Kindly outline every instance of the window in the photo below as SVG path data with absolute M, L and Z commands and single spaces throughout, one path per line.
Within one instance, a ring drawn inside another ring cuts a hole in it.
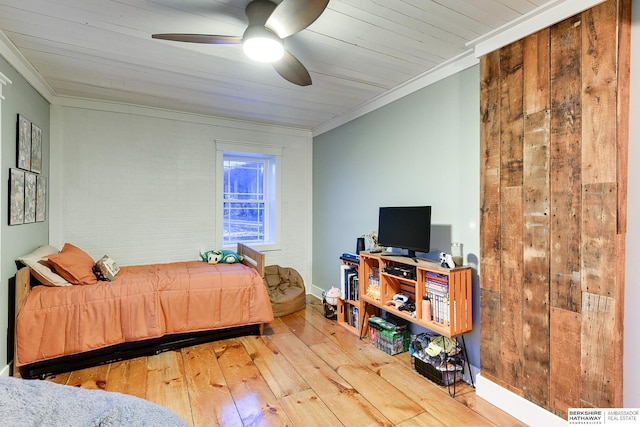
M 272 211 L 274 191 L 270 191 L 273 180 L 273 156 L 258 156 L 225 154 L 223 164 L 224 173 L 223 194 L 223 246 L 238 242 L 255 243 L 264 243 L 270 241 L 270 220 L 274 215 Z
M 279 221 L 278 160 L 282 151 L 269 146 L 237 143 L 223 143 L 217 142 L 219 164 L 221 172 L 218 176 L 219 185 L 218 210 L 220 219 L 217 223 L 220 231 L 218 235 L 223 247 L 234 247 L 239 242 L 256 246 L 273 248 L 278 243 Z M 251 151 L 239 150 L 246 149 Z

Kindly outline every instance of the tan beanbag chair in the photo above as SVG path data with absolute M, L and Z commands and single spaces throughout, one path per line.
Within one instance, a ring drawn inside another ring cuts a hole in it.
M 264 280 L 267 287 L 275 318 L 283 316 L 305 308 L 306 301 L 305 298 L 305 288 L 303 280 L 299 273 L 295 269 L 288 267 L 282 267 L 278 265 L 265 266 L 265 273 Z

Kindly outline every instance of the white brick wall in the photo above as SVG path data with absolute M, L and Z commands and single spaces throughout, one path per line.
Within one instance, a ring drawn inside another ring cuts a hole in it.
M 221 139 L 283 145 L 282 172 L 282 250 L 267 252 L 267 263 L 292 266 L 300 271 L 306 283 L 310 283 L 311 237 L 311 135 L 306 131 L 108 104 L 75 101 L 73 105 L 52 107 L 50 210 L 50 242 L 60 247 L 68 241 L 84 249 L 95 259 L 107 253 L 122 265 L 141 264 L 196 259 L 200 247 L 214 248 L 215 244 L 215 139 Z

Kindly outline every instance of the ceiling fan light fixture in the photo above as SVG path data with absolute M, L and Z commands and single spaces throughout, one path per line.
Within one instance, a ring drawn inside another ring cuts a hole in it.
M 246 31 L 243 37 L 243 50 L 248 57 L 259 62 L 271 63 L 280 60 L 284 53 L 284 47 L 281 39 L 267 29 L 262 27 L 249 27 Z

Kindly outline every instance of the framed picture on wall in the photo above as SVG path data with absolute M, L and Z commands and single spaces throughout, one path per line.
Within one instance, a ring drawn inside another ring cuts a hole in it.
M 16 225 L 24 223 L 24 212 L 25 192 L 24 190 L 25 172 L 18 169 L 11 168 L 10 173 L 9 194 L 10 198 L 9 207 L 9 225 Z
M 30 164 L 31 162 L 30 171 L 38 174 L 42 172 L 42 130 L 36 125 L 32 123 L 31 128 L 31 157 Z
M 35 218 L 36 222 L 40 222 L 45 221 L 46 217 L 47 181 L 45 177 L 38 175 L 36 185 L 36 216 Z
M 24 170 L 31 170 L 31 157 L 32 131 L 31 122 L 24 115 L 18 114 L 17 149 L 17 167 Z
M 31 223 L 35 222 L 36 218 L 36 181 L 37 175 L 33 174 L 34 173 L 25 172 L 24 185 L 24 223 Z

